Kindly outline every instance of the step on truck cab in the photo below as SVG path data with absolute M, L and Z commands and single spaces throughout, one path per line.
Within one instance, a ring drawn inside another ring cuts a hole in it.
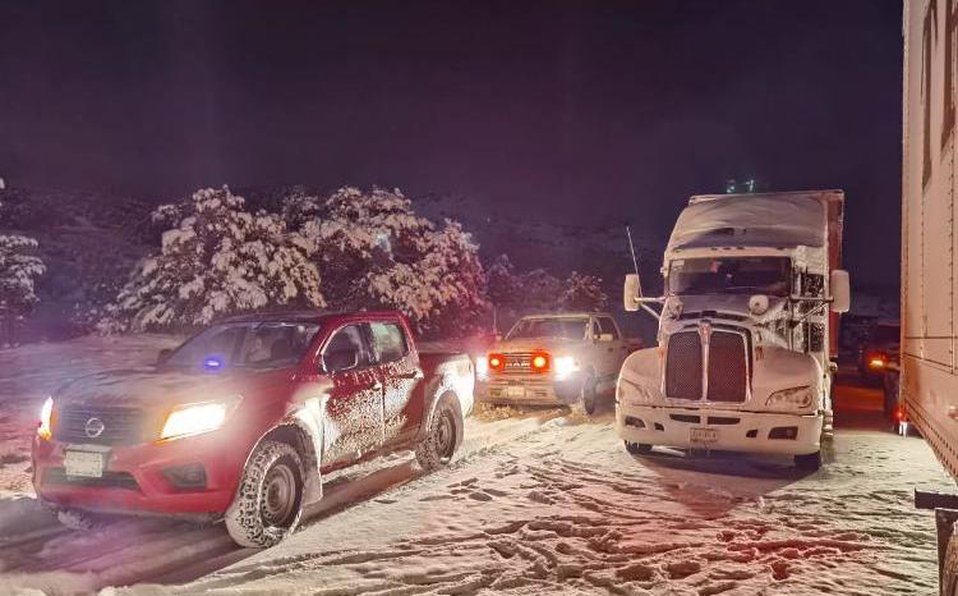
M 82 522 L 91 512 L 112 513 L 163 514 L 207 520 L 225 520 L 228 532 L 240 546 L 270 547 L 295 530 L 305 506 L 322 498 L 322 474 L 389 452 L 413 448 L 422 467 L 428 471 L 449 462 L 462 439 L 463 419 L 473 406 L 474 369 L 467 354 L 420 354 L 404 317 L 396 312 L 323 313 L 298 312 L 244 315 L 213 324 L 170 353 L 162 353 L 156 366 L 98 373 L 65 383 L 44 403 L 33 447 L 33 483 L 38 497 L 58 512 L 64 523 Z
M 843 193 L 838 190 L 778 193 L 693 196 L 674 226 L 663 260 L 664 295 L 644 298 L 637 273 L 627 276 L 623 291 L 626 311 L 647 310 L 659 318 L 657 347 L 636 352 L 624 362 L 616 388 L 616 430 L 630 452 L 644 452 L 656 445 L 692 449 L 784 454 L 793 455 L 798 466 L 815 469 L 821 465 L 821 438 L 831 428 L 832 410 L 830 394 L 837 335 L 837 314 L 849 308 L 849 282 L 847 273 L 840 269 Z M 649 303 L 661 304 L 659 313 Z

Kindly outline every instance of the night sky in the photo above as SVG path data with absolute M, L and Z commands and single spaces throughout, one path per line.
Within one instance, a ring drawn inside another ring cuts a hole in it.
M 332 188 L 343 184 L 399 186 L 409 195 L 453 193 L 505 215 L 566 223 L 632 222 L 642 235 L 664 241 L 689 193 L 723 191 L 726 178 L 756 177 L 773 190 L 841 187 L 847 191 L 846 264 L 857 282 L 895 284 L 898 277 L 901 109 L 901 3 L 893 0 L 820 0 L 560 2 L 341 1 L 337 2 L 123 2 L 3 2 L 0 6 L 0 174 L 17 186 L 110 191 L 165 198 L 208 185 L 257 186 L 303 184 Z

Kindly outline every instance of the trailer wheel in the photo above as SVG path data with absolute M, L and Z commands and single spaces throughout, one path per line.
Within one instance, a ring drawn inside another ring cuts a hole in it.
M 820 469 L 822 462 L 822 453 L 820 449 L 814 453 L 810 454 L 796 455 L 794 459 L 795 466 L 800 470 L 807 471 L 816 471 Z
M 288 444 L 271 440 L 264 440 L 256 449 L 250 458 L 234 499 L 225 516 L 226 527 L 231 538 L 238 544 L 245 547 L 264 548 L 274 546 L 295 530 L 299 523 L 302 513 L 304 480 L 305 476 L 302 461 L 296 450 Z

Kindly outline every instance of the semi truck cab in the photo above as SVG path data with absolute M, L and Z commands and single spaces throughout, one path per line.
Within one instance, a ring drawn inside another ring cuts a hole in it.
M 789 454 L 801 468 L 816 469 L 821 465 L 821 437 L 831 429 L 832 411 L 830 396 L 836 315 L 849 309 L 848 273 L 838 268 L 843 197 L 842 191 L 815 191 L 811 192 L 694 196 L 675 224 L 663 261 L 664 295 L 652 298 L 643 297 L 637 273 L 626 277 L 623 302 L 627 312 L 644 308 L 659 317 L 657 347 L 633 353 L 624 363 L 616 387 L 616 428 L 628 451 L 644 453 L 656 445 L 693 449 Z M 657 312 L 648 303 L 660 304 Z

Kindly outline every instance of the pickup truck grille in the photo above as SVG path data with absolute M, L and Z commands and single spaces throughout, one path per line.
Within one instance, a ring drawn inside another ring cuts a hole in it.
M 504 374 L 529 374 L 531 371 L 532 352 L 522 352 L 520 353 L 508 353 L 503 355 L 505 359 L 505 365 L 501 372 Z
M 669 337 L 665 379 L 666 396 L 673 399 L 699 400 L 705 399 L 715 402 L 745 402 L 748 382 L 747 367 L 748 354 L 745 337 L 739 333 L 712 329 L 709 340 L 708 351 L 707 391 L 703 386 L 705 355 L 698 329 L 676 333 Z
M 76 443 L 88 443 L 106 445 L 130 445 L 148 441 L 147 424 L 141 411 L 127 408 L 79 407 L 67 406 L 57 411 L 54 434 L 57 441 Z M 102 423 L 102 431 L 96 435 L 99 425 L 94 419 Z M 92 432 L 88 432 L 89 425 Z

